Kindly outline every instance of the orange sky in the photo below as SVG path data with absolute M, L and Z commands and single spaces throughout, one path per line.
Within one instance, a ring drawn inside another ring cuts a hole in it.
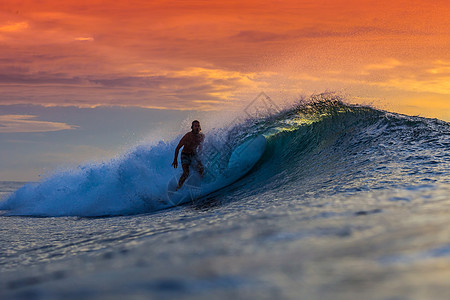
M 47 105 L 74 105 L 84 107 L 100 105 L 128 105 L 160 108 L 214 110 L 241 105 L 263 91 L 280 103 L 299 96 L 326 91 L 336 91 L 345 95 L 353 102 L 369 103 L 381 108 L 398 112 L 450 120 L 450 3 L 446 1 L 383 0 L 379 1 L 328 0 L 302 1 L 91 1 L 71 0 L 60 1 L 12 0 L 1 0 L 0 8 L 0 104 L 29 103 Z

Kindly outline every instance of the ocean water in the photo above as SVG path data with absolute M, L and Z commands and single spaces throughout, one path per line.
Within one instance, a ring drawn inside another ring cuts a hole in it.
M 60 170 L 37 183 L 0 182 L 0 299 L 228 299 L 232 297 L 242 299 L 450 299 L 450 124 L 439 120 L 401 115 L 366 107 L 347 105 L 337 98 L 322 96 L 277 113 L 235 121 L 230 127 L 208 131 L 201 159 L 207 169 L 203 180 L 193 175 L 179 193 L 170 193 L 170 186 L 181 174 L 170 166 L 177 140 L 137 146 L 116 159 L 96 164 L 87 164 L 71 170 Z

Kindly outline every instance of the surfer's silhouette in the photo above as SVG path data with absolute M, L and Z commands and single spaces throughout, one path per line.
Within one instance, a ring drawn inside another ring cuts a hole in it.
M 197 169 L 201 176 L 203 176 L 204 170 L 203 166 L 201 162 L 198 157 L 198 153 L 201 149 L 201 144 L 204 139 L 204 135 L 201 131 L 200 121 L 194 120 L 191 126 L 191 132 L 186 133 L 180 141 L 178 145 L 175 150 L 175 156 L 172 165 L 175 168 L 177 168 L 178 164 L 177 160 L 179 151 L 182 146 L 183 148 L 181 155 L 181 161 L 183 172 L 178 182 L 177 189 L 180 189 L 185 181 L 189 175 L 189 167 L 192 165 Z

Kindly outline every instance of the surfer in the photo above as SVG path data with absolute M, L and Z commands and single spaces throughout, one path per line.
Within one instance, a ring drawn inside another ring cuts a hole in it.
M 185 181 L 189 175 L 189 167 L 194 164 L 201 176 L 204 174 L 204 169 L 202 164 L 198 157 L 198 153 L 201 149 L 201 144 L 204 139 L 204 134 L 200 132 L 201 130 L 200 122 L 197 120 L 193 120 L 191 127 L 191 132 L 186 133 L 180 141 L 178 145 L 175 150 L 175 156 L 172 165 L 175 168 L 177 168 L 178 164 L 177 160 L 179 151 L 182 146 L 183 148 L 181 155 L 181 161 L 183 172 L 178 182 L 177 189 L 180 189 Z

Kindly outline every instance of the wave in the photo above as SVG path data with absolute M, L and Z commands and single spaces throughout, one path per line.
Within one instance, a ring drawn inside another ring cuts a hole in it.
M 180 137 L 169 142 L 160 141 L 157 145 L 140 145 L 122 156 L 106 162 L 82 165 L 75 169 L 57 172 L 40 182 L 25 185 L 0 203 L 0 209 L 5 210 L 7 215 L 46 216 L 112 216 L 153 212 L 197 199 L 214 192 L 216 196 L 222 196 L 228 192 L 222 188 L 231 185 L 240 192 L 240 197 L 251 194 L 279 193 L 280 197 L 289 196 L 284 192 L 294 186 L 296 197 L 320 196 L 442 182 L 449 183 L 450 139 L 450 125 L 444 121 L 402 115 L 365 107 L 345 104 L 341 98 L 333 94 L 320 94 L 301 101 L 293 107 L 271 115 L 248 119 L 224 128 L 211 130 L 207 135 L 201 157 L 207 174 L 202 179 L 194 172 L 181 191 L 174 193 L 169 186 L 180 177 L 180 169 L 174 170 L 170 165 L 176 145 Z

